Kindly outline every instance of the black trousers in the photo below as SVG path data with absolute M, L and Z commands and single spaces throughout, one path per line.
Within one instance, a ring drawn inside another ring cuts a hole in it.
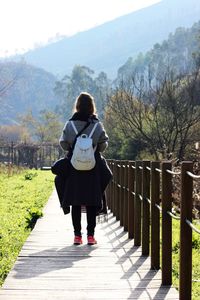
M 96 207 L 94 206 L 86 206 L 87 224 L 87 233 L 88 237 L 89 235 L 93 236 L 96 225 Z M 72 206 L 72 222 L 74 229 L 74 234 L 77 236 L 81 236 L 81 206 Z

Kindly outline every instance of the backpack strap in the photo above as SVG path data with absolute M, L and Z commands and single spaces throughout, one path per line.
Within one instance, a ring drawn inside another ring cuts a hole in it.
M 80 132 L 78 132 L 76 127 L 73 121 L 72 120 L 70 121 L 74 130 L 76 134 L 75 140 L 74 141 L 72 145 L 72 148 L 73 150 L 77 139 L 83 132 L 91 123 L 92 122 L 87 122 L 86 124 Z
M 99 123 L 95 123 L 95 124 L 90 134 L 89 133 L 89 138 L 91 138 L 98 124 Z
M 73 121 L 71 121 L 71 124 L 74 130 L 76 135 L 78 135 L 78 132 L 75 125 Z

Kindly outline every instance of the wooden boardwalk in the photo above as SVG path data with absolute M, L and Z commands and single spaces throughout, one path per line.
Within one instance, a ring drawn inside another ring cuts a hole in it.
M 98 223 L 96 231 L 96 237 L 99 243 L 93 247 L 86 244 L 86 236 L 85 231 L 86 223 L 83 219 L 83 236 L 84 244 L 80 246 L 76 246 L 72 244 L 73 238 L 73 233 L 70 215 L 64 216 L 59 206 L 57 197 L 55 191 L 50 198 L 44 210 L 44 217 L 38 221 L 34 229 L 24 245 L 13 268 L 9 274 L 0 292 L 0 299 L 5 300 L 45 300 L 102 299 L 140 299 L 144 300 L 149 299 L 178 299 L 178 293 L 174 288 L 166 287 L 161 287 L 161 271 L 150 271 L 150 257 L 141 257 L 141 247 L 133 247 L 133 240 L 129 240 L 126 233 L 110 212 L 108 218 L 108 222 Z

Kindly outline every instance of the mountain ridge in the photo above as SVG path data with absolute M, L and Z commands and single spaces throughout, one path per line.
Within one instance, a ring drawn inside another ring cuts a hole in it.
M 4 81 L 0 83 L 3 88 L 3 82 L 13 82 L 11 86 L 7 89 L 5 91 L 2 95 L 0 94 L 1 107 L 0 112 L 0 124 L 18 124 L 18 117 L 29 111 L 32 111 L 33 115 L 37 115 L 40 111 L 48 109 L 50 110 L 54 110 L 56 105 L 59 103 L 59 98 L 55 95 L 54 91 L 55 83 L 57 79 L 54 75 L 42 69 L 23 62 L 8 62 L 4 63 L 0 62 L 0 77 Z
M 88 66 L 96 72 L 104 71 L 112 78 L 116 77 L 118 68 L 125 63 L 128 57 L 135 56 L 140 52 L 144 52 L 150 49 L 156 42 L 160 42 L 168 37 L 169 33 L 173 32 L 178 27 L 188 27 L 200 19 L 200 3 L 197 3 L 196 0 L 164 0 L 160 2 L 117 18 L 96 27 L 76 34 L 38 49 L 32 50 L 22 55 L 27 62 L 31 64 L 42 68 L 60 77 L 70 73 L 74 65 L 78 64 Z M 15 59 L 22 57 L 18 56 Z

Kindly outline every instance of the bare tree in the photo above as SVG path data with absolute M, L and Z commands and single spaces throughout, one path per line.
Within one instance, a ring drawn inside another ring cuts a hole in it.
M 109 100 L 109 112 L 115 115 L 115 119 L 118 125 L 119 130 L 123 132 L 124 136 L 128 136 L 133 139 L 138 138 L 142 139 L 151 153 L 155 154 L 155 158 L 168 158 L 172 156 L 182 159 L 184 156 L 186 147 L 191 140 L 190 137 L 193 127 L 200 122 L 200 101 L 198 98 L 198 93 L 200 80 L 200 76 L 198 71 L 191 75 L 185 76 L 181 76 L 174 78 L 173 74 L 170 70 L 165 74 L 158 78 L 152 74 L 150 68 L 147 75 L 135 74 L 128 80 L 124 81 L 122 80 Z

